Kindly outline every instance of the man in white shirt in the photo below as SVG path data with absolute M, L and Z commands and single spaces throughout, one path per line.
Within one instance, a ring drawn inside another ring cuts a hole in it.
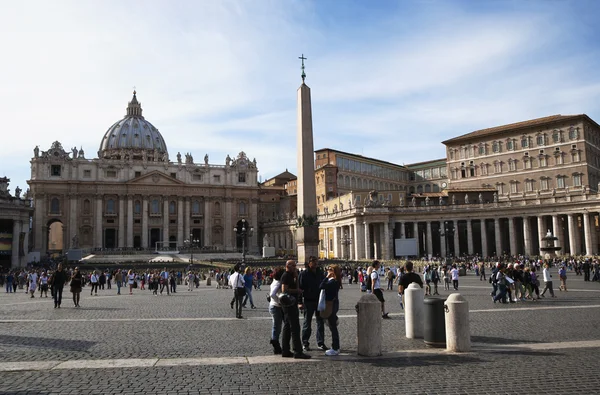
M 547 290 L 549 290 L 551 297 L 556 297 L 554 294 L 552 282 L 552 276 L 551 276 L 548 263 L 544 263 L 543 275 L 543 279 L 545 283 L 545 287 L 542 293 L 541 294 L 542 297 L 546 297 L 544 295 Z
M 456 264 L 453 264 L 450 272 L 454 290 L 458 290 L 459 271 L 457 268 Z
M 245 282 L 243 277 L 241 273 L 241 265 L 236 265 L 234 269 L 235 271 L 229 278 L 229 285 L 233 288 L 235 304 L 236 318 L 240 319 L 244 317 L 242 317 L 242 301 L 245 294 Z M 233 308 L 233 299 L 231 305 Z
M 376 296 L 381 303 L 382 318 L 387 319 L 391 317 L 385 311 L 385 300 L 381 289 L 380 280 L 380 272 L 379 274 L 380 263 L 378 260 L 374 260 L 372 266 L 373 269 L 370 274 L 371 278 L 371 289 L 372 293 Z

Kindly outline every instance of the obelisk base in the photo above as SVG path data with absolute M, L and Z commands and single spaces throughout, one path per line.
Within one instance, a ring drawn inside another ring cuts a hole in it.
M 319 231 L 319 227 L 314 225 L 309 226 L 305 226 L 297 228 L 296 233 L 296 239 L 298 251 L 298 264 L 304 264 L 308 262 L 308 257 L 313 256 L 318 257 Z

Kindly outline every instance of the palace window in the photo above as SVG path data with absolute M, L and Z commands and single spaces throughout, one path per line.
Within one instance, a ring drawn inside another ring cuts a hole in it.
M 517 170 L 516 161 L 511 159 L 510 158 L 508 162 L 509 166 L 509 171 L 515 171 Z
M 565 176 L 557 176 L 557 187 L 558 189 L 562 189 L 565 188 Z
M 581 158 L 580 153 L 579 151 L 574 151 L 571 153 L 572 161 L 573 162 L 580 162 Z
M 214 207 L 214 215 L 219 216 L 221 215 L 221 207 L 220 202 L 215 202 Z
M 496 186 L 498 193 L 499 194 L 503 194 L 504 192 L 504 184 L 502 183 L 497 183 Z
M 480 155 L 485 155 L 486 153 L 486 146 L 483 144 L 481 144 L 478 149 L 479 156 Z
M 563 163 L 563 156 L 562 152 L 558 151 L 557 151 L 555 155 L 555 164 L 558 165 L 562 165 Z
M 160 204 L 158 200 L 157 199 L 153 199 L 151 203 L 151 213 L 154 214 L 159 214 L 160 212 Z
M 138 200 L 137 199 L 134 203 L 134 214 L 139 215 L 141 212 L 141 202 Z
M 115 203 L 113 199 L 108 199 L 106 205 L 106 212 L 110 214 L 114 214 L 115 212 Z
M 507 150 L 511 151 L 514 150 L 514 141 L 512 139 L 508 139 L 510 140 L 507 140 L 506 145 Z
M 518 182 L 514 181 L 512 181 L 511 180 L 510 185 L 511 194 L 515 194 L 518 193 Z
M 530 179 L 529 179 L 525 181 L 526 192 L 533 192 L 534 188 L 534 185 L 535 181 Z
M 488 165 L 484 163 L 481 163 L 480 167 L 481 175 L 485 176 L 488 175 Z
M 550 189 L 549 182 L 549 178 L 547 177 L 542 177 L 540 180 L 540 188 L 542 191 L 546 191 Z
M 536 141 L 538 146 L 542 146 L 546 145 L 546 136 L 545 134 L 541 134 L 537 136 Z
M 576 187 L 581 187 L 582 185 L 582 174 L 580 173 L 575 173 L 572 178 L 573 180 L 573 186 Z
M 556 130 L 552 133 L 552 137 L 553 143 L 557 143 L 561 141 L 561 135 L 560 131 Z
M 242 216 L 247 215 L 246 208 L 247 207 L 245 202 L 240 202 L 239 205 L 238 212 L 239 210 L 239 215 Z
M 521 148 L 528 148 L 529 146 L 529 138 L 526 136 L 525 136 L 521 138 Z
M 194 200 L 192 204 L 192 214 L 200 214 L 200 202 L 198 200 Z
M 569 130 L 569 139 L 573 140 L 577 139 L 578 135 L 577 130 L 575 128 L 571 127 Z
M 502 163 L 498 161 L 494 162 L 494 169 L 495 173 L 501 173 L 502 171 Z
M 90 201 L 91 200 L 85 199 L 83 203 L 83 213 L 86 214 L 90 214 L 91 212 L 90 205 Z
M 499 153 L 500 151 L 500 146 L 499 142 L 493 142 L 492 147 L 493 152 L 495 153 Z
M 91 170 L 84 170 L 83 173 L 83 177 L 86 178 L 91 178 Z
M 169 206 L 169 214 L 176 214 L 176 205 L 175 201 L 170 201 Z
M 543 155 L 539 157 L 539 167 L 547 167 L 547 160 L 546 156 Z

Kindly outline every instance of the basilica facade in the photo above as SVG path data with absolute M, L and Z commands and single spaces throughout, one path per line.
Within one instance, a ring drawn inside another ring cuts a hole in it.
M 33 219 L 33 250 L 44 256 L 53 252 L 65 252 L 71 249 L 93 250 L 98 249 L 179 249 L 191 245 L 208 250 L 230 251 L 242 246 L 239 224 L 243 218 L 249 226 L 256 226 L 258 219 L 258 170 L 256 160 L 250 160 L 244 152 L 224 158 L 222 163 L 211 163 L 207 153 L 201 162 L 195 161 L 191 153 L 170 155 L 165 140 L 159 130 L 144 118 L 141 105 L 134 92 L 132 100 L 128 104 L 125 117 L 111 125 L 101 138 L 96 158 L 88 159 L 83 149 L 65 149 L 57 140 L 45 152 L 36 147 L 31 162 L 30 197 L 35 208 Z M 257 250 L 257 235 L 245 234 L 245 245 L 251 250 Z

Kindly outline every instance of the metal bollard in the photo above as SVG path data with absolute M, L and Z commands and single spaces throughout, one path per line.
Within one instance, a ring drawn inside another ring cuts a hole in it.
M 446 350 L 454 352 L 469 352 L 471 348 L 470 339 L 469 306 L 465 298 L 458 293 L 454 293 L 449 296 L 444 305 L 446 314 L 445 313 L 446 339 Z
M 366 294 L 361 297 L 357 305 L 357 330 L 358 354 L 362 356 L 380 356 L 382 353 L 382 332 L 381 303 L 374 294 Z
M 424 313 L 424 291 L 417 283 L 411 283 L 404 292 L 405 319 L 406 337 L 409 338 L 422 338 L 424 333 L 424 323 L 423 319 Z
M 206 284 L 207 286 L 211 286 L 211 277 L 207 277 L 206 282 Z

